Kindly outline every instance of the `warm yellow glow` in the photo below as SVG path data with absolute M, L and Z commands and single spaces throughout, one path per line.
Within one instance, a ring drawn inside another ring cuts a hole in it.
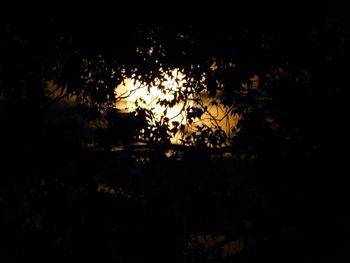
M 233 134 L 233 129 L 237 126 L 240 116 L 234 113 L 229 107 L 225 106 L 221 103 L 219 98 L 220 94 L 215 98 L 210 98 L 208 93 L 202 92 L 199 96 L 193 93 L 188 97 L 186 101 L 182 101 L 171 107 L 167 107 L 159 104 L 159 100 L 165 100 L 169 101 L 173 100 L 176 93 L 190 88 L 186 86 L 186 75 L 176 68 L 170 72 L 164 72 L 163 81 L 155 80 L 156 85 L 152 86 L 143 85 L 138 81 L 131 78 L 125 79 L 123 84 L 119 85 L 116 89 L 116 95 L 119 99 L 116 104 L 116 108 L 124 112 L 132 112 L 139 106 L 151 110 L 154 114 L 157 122 L 162 118 L 167 117 L 169 121 L 170 128 L 172 128 L 171 122 L 176 122 L 185 125 L 187 132 L 195 132 L 199 126 L 204 125 L 209 127 L 218 126 L 224 131 L 228 138 L 232 138 Z M 194 105 L 195 96 L 199 97 L 201 102 L 201 106 L 207 109 L 201 117 L 195 119 L 190 125 L 187 120 L 185 109 Z M 183 134 L 178 133 L 170 139 L 173 144 L 179 144 Z M 159 87 L 162 86 L 163 90 Z
M 67 87 L 60 87 L 52 81 L 47 81 L 46 84 L 46 88 L 47 96 L 51 99 L 55 99 L 60 97 L 65 94 Z M 76 100 L 76 96 L 72 94 L 69 94 L 69 96 L 64 96 L 61 100 L 69 104 L 75 104 Z
M 199 94 L 194 92 L 193 88 L 187 85 L 186 75 L 178 69 L 166 72 L 161 70 L 162 80 L 156 79 L 153 86 L 144 85 L 138 81 L 135 74 L 132 78 L 127 78 L 115 89 L 115 93 L 117 100 L 115 107 L 122 112 L 131 112 L 135 111 L 137 107 L 145 108 L 153 112 L 155 122 L 159 122 L 166 117 L 168 120 L 169 129 L 182 125 L 184 129 L 172 135 L 170 139 L 171 143 L 176 144 L 181 144 L 181 140 L 192 133 L 200 134 L 199 127 L 204 126 L 214 129 L 220 127 L 222 132 L 224 133 L 228 140 L 220 145 L 228 147 L 230 138 L 234 137 L 234 131 L 241 116 L 233 112 L 232 108 L 223 105 L 220 100 L 220 91 L 218 91 L 216 97 L 210 97 L 207 91 L 203 91 Z M 47 81 L 47 88 L 48 96 L 53 99 L 61 96 L 65 91 L 66 87 L 60 88 L 51 81 Z M 201 117 L 193 119 L 190 123 L 185 110 L 195 106 L 205 109 Z M 165 100 L 169 102 L 173 101 L 176 96 L 188 90 L 188 94 L 185 100 L 181 100 L 173 105 L 162 105 L 158 102 Z M 61 102 L 71 106 L 76 104 L 76 95 L 70 95 L 70 96 L 62 98 Z M 254 76 L 252 80 L 253 84 L 253 88 L 257 88 L 258 78 Z M 99 125 L 95 124 L 92 126 L 103 126 L 104 121 L 100 121 Z M 204 74 L 201 81 L 206 79 Z
M 165 92 L 163 92 L 156 86 L 143 86 L 138 80 L 130 79 L 125 79 L 123 84 L 118 86 L 116 90 L 116 96 L 123 98 L 117 102 L 116 107 L 118 109 L 125 112 L 133 112 L 138 106 L 150 109 L 159 117 L 162 116 L 166 107 L 159 105 L 158 100 L 166 100 L 170 101 L 174 99 L 174 94 L 184 88 L 183 85 L 185 83 L 184 76 L 181 72 L 174 70 L 171 75 L 166 74 L 162 83 L 159 81 L 155 81 L 158 85 L 162 84 L 165 88 Z M 172 121 L 177 121 L 182 124 L 186 124 L 186 116 L 181 112 L 184 102 L 180 102 L 167 110 L 166 116 Z M 176 83 L 175 78 L 178 78 L 179 85 Z

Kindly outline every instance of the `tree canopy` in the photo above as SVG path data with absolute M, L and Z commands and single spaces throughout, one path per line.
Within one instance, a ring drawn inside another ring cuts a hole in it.
M 174 98 L 157 102 L 167 109 L 182 100 L 189 100 L 189 94 L 202 94 L 204 90 L 211 98 L 216 98 L 219 92 L 221 102 L 227 107 L 229 112 L 241 115 L 239 126 L 254 115 L 260 114 L 261 122 L 275 132 L 282 130 L 280 120 L 285 114 L 301 115 L 295 113 L 299 110 L 293 104 L 295 99 L 302 108 L 299 113 L 303 111 L 315 93 L 312 89 L 311 81 L 318 73 L 317 68 L 319 64 L 340 63 L 344 51 L 343 43 L 344 35 L 339 21 L 323 21 L 317 20 L 313 23 L 303 16 L 289 25 L 286 18 L 277 15 L 283 26 L 282 31 L 268 19 L 255 13 L 247 17 L 255 17 L 254 22 L 237 23 L 246 17 L 237 15 L 231 23 L 227 20 L 212 23 L 170 25 L 121 23 L 93 13 L 76 22 L 72 16 L 63 21 L 59 16 L 37 18 L 25 25 L 17 20 L 4 26 L 4 44 L 11 49 L 5 54 L 4 82 L 5 92 L 3 96 L 9 99 L 17 99 L 45 107 L 62 99 L 70 97 L 96 117 L 102 113 L 113 111 L 118 100 L 115 89 L 128 78 L 136 79 L 142 85 L 157 85 L 162 92 L 170 93 L 162 84 L 166 72 L 177 69 L 185 76 L 187 89 L 177 90 Z M 164 118 L 155 125 L 151 111 L 139 108 L 136 115 L 146 121 L 139 121 L 139 129 L 154 131 L 162 126 L 166 130 L 151 133 L 165 144 L 178 127 L 169 126 Z M 203 126 L 202 130 L 205 138 L 211 138 L 211 145 L 217 147 L 223 144 L 221 140 L 238 141 L 232 138 L 221 138 L 223 134 L 222 129 L 213 130 Z M 187 116 L 191 118 L 201 117 L 208 109 L 200 100 L 191 98 L 193 102 L 187 110 Z M 45 87 L 50 80 L 57 89 L 54 97 Z M 333 61 L 320 61 L 321 56 L 327 56 Z M 111 117 L 116 115 L 111 113 L 105 116 Z M 327 53 L 326 48 L 331 50 L 332 54 Z M 331 37 L 333 43 L 328 43 Z M 258 85 L 257 89 L 252 86 Z

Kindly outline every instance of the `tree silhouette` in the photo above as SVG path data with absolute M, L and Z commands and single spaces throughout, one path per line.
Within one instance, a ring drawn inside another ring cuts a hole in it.
M 2 239 L 7 242 L 4 253 L 5 260 L 16 261 L 28 258 L 44 261 L 48 257 L 54 261 L 90 259 L 126 262 L 153 260 L 181 262 L 223 261 L 228 260 L 255 261 L 262 258 L 274 261 L 293 261 L 309 256 L 317 259 L 323 250 L 330 258 L 337 249 L 342 250 L 347 238 L 346 186 L 342 170 L 346 168 L 346 156 L 340 153 L 341 148 L 346 148 L 345 50 L 347 38 L 344 17 L 337 9 L 321 10 L 311 19 L 308 10 L 295 9 L 300 16 L 252 11 L 244 7 L 241 14 L 222 13 L 212 18 L 213 22 L 167 25 L 163 23 L 117 23 L 107 15 L 88 15 L 81 20 L 68 16 L 64 20 L 54 14 L 31 19 L 2 17 L 0 78 L 1 136 L 1 225 Z M 115 105 L 143 89 L 148 90 L 155 86 L 165 95 L 150 103 L 141 97 L 134 101 L 133 111 L 124 112 Z M 219 123 L 222 117 L 239 115 L 238 124 L 227 131 Z M 179 107 L 182 120 L 167 115 L 175 106 Z M 127 81 L 133 82 L 134 91 L 120 92 Z M 212 114 L 213 110 L 222 110 L 222 116 Z M 155 114 L 154 105 L 160 106 L 161 112 Z M 177 135 L 179 144 L 171 143 Z

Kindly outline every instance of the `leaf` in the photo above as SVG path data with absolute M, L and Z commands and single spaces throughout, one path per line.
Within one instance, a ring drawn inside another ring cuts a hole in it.
M 173 128 L 169 131 L 174 135 L 172 136 L 175 136 L 178 130 L 177 128 Z
M 177 121 L 172 121 L 172 125 L 175 127 L 178 127 L 179 126 L 179 122 Z

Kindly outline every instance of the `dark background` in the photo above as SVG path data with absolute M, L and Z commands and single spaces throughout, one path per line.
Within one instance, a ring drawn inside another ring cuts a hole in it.
M 349 248 L 348 166 L 347 63 L 346 45 L 348 37 L 345 8 L 335 3 L 308 5 L 299 3 L 257 4 L 213 3 L 193 4 L 176 2 L 160 4 L 135 3 L 106 6 L 59 4 L 48 7 L 20 6 L 1 8 L 1 89 L 10 96 L 1 102 L 0 221 L 2 262 L 16 262 L 30 260 L 55 262 L 89 260 L 117 262 L 163 261 L 172 262 L 219 262 L 223 261 L 252 262 L 267 260 L 274 262 L 306 262 L 347 261 Z M 250 62 L 253 71 L 285 59 L 297 70 L 307 70 L 312 78 L 307 87 L 281 84 L 285 89 L 274 91 L 272 107 L 280 110 L 277 116 L 283 129 L 277 134 L 260 125 L 260 112 L 250 118 L 237 142 L 237 151 L 253 147 L 259 157 L 256 161 L 231 161 L 228 173 L 216 161 L 201 155 L 195 150 L 181 161 L 167 160 L 155 150 L 138 157 L 149 157 L 151 162 L 144 164 L 135 163 L 134 156 L 128 152 L 117 155 L 86 151 L 70 140 L 74 132 L 69 122 L 56 126 L 46 125 L 48 111 L 43 106 L 46 100 L 38 90 L 44 76 L 40 70 L 43 62 L 56 56 L 56 49 L 50 49 L 60 33 L 75 39 L 73 48 L 88 56 L 101 52 L 108 55 L 129 48 L 133 43 L 132 32 L 141 27 L 147 28 L 163 25 L 170 33 L 192 25 L 194 35 L 205 42 L 196 52 L 203 55 L 225 35 L 232 34 L 239 40 L 244 34 L 248 36 L 240 50 L 247 52 L 239 58 Z M 228 243 L 233 240 L 244 240 L 243 251 L 228 258 L 209 259 L 210 251 L 203 254 L 195 252 L 193 257 L 183 255 L 183 244 L 190 234 L 199 232 L 225 234 Z M 95 190 L 100 182 L 132 188 L 135 197 L 113 197 Z M 257 52 L 253 43 L 263 35 L 270 35 L 275 42 L 269 54 Z M 282 138 L 285 131 L 295 134 L 291 142 Z M 228 191 L 233 194 L 228 198 L 215 196 Z M 115 174 L 119 179 L 113 182 Z

